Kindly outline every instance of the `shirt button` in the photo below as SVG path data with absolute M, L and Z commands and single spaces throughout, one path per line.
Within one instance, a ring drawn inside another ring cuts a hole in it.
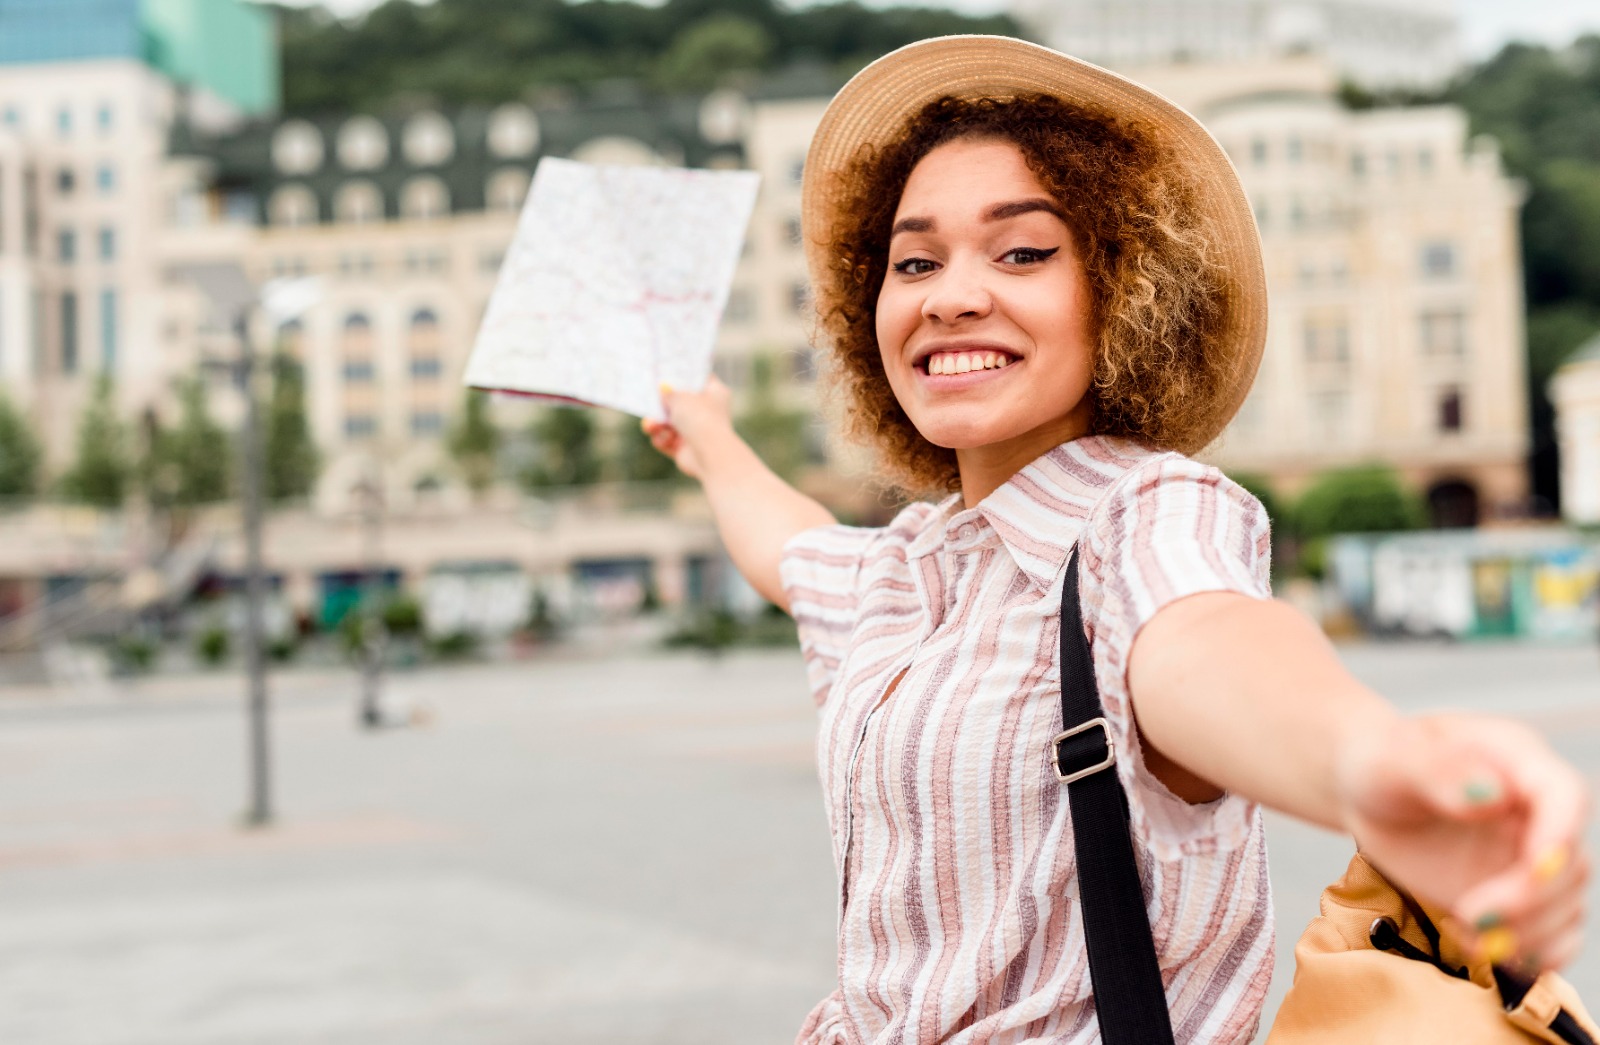
M 969 524 L 962 527 L 959 532 L 960 537 L 965 540 L 970 540 L 975 536 L 976 532 L 975 528 Z

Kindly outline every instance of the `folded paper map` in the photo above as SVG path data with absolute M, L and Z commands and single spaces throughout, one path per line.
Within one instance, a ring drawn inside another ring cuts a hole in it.
M 697 390 L 709 376 L 714 340 L 756 194 L 758 177 L 754 172 L 590 165 L 547 157 L 539 165 L 465 371 L 467 386 L 558 397 L 620 409 L 644 417 L 663 418 L 660 385 Z

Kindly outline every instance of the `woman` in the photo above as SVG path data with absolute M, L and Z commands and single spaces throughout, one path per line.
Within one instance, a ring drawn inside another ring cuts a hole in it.
M 819 763 L 839 867 L 839 988 L 810 1014 L 801 1042 L 1088 1042 L 1098 1039 L 1075 889 L 1070 817 L 1044 749 L 1060 726 L 1056 648 L 1064 567 L 1077 547 L 1085 622 L 1124 790 L 1177 1041 L 1249 1042 L 1270 981 L 1273 936 L 1260 804 L 1351 835 L 1397 884 L 1452 911 L 1499 961 L 1560 968 L 1578 948 L 1588 860 L 1579 841 L 1588 803 L 1583 782 L 1530 730 L 1503 720 L 1454 713 L 1405 718 L 1347 674 L 1314 624 L 1268 595 L 1269 524 L 1258 502 L 1218 472 L 1184 457 L 1215 439 L 1246 393 L 1264 344 L 1265 290 L 1253 218 L 1225 155 L 1188 115 L 1120 77 L 1020 41 L 970 37 L 922 42 L 875 62 L 835 98 L 807 158 L 804 223 L 817 308 L 856 432 L 877 450 L 886 473 L 906 491 L 947 495 L 908 506 L 883 529 L 848 528 L 768 471 L 732 430 L 726 388 L 666 392 L 669 421 L 646 425 L 656 445 L 704 485 L 732 559 L 755 588 L 795 617 L 821 718 Z

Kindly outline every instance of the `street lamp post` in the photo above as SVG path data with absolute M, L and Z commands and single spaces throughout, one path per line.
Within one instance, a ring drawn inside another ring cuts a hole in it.
M 364 564 L 359 607 L 362 666 L 359 720 L 364 727 L 375 729 L 383 724 L 381 701 L 382 669 L 386 640 L 381 602 L 382 582 L 381 535 L 383 509 L 383 492 L 378 462 L 374 460 L 371 472 L 360 485 L 364 542 Z

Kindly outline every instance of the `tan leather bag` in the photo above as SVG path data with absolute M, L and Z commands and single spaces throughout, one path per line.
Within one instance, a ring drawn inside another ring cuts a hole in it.
M 1566 1045 L 1600 1042 L 1600 1031 L 1572 987 L 1557 974 L 1544 972 L 1531 985 L 1517 982 L 1467 954 L 1443 918 L 1400 893 L 1358 853 L 1342 878 L 1322 892 L 1320 916 L 1312 921 L 1295 945 L 1296 973 L 1267 1039 L 1267 1045 L 1342 1045 L 1397 1042 L 1448 1045 L 1523 1045 L 1532 1041 Z

